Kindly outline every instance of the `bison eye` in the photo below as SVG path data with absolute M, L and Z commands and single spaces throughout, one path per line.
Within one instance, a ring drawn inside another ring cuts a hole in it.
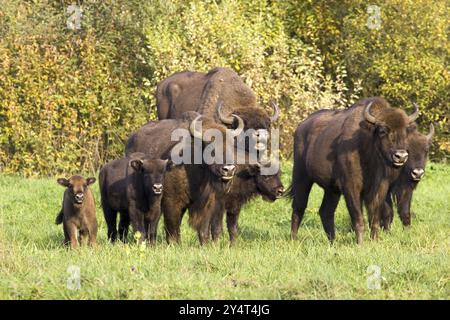
M 388 129 L 383 127 L 379 127 L 378 131 L 378 135 L 381 137 L 382 137 L 388 134 Z

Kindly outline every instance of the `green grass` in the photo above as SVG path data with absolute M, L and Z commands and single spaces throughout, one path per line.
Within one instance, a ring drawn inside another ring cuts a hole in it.
M 323 191 L 313 188 L 308 209 L 297 241 L 289 241 L 291 204 L 285 198 L 272 204 L 258 199 L 246 207 L 241 214 L 239 239 L 235 247 L 230 248 L 225 233 L 219 243 L 200 247 L 194 232 L 183 221 L 181 245 L 167 245 L 162 236 L 162 222 L 159 228 L 158 244 L 152 248 L 135 245 L 109 244 L 106 238 L 106 228 L 99 202 L 98 183 L 94 187 L 99 225 L 99 246 L 93 249 L 86 247 L 72 251 L 62 246 L 63 235 L 62 228 L 53 223 L 60 206 L 63 190 L 54 179 L 28 179 L 0 175 L 0 298 L 5 299 L 257 299 L 359 299 L 388 298 L 449 299 L 450 250 L 450 166 L 429 164 L 426 176 L 416 192 L 413 205 L 413 226 L 405 231 L 396 216 L 391 233 L 383 233 L 378 241 L 370 241 L 366 232 L 365 244 L 357 247 L 343 199 L 340 203 L 336 215 L 337 238 L 333 246 L 328 244 L 317 213 Z M 381 289 L 371 291 L 367 286 L 367 267 L 374 264 L 381 268 Z M 81 289 L 72 291 L 67 288 L 68 268 L 72 265 L 79 266 L 81 271 Z M 285 164 L 283 177 L 286 187 L 290 180 L 290 164 Z

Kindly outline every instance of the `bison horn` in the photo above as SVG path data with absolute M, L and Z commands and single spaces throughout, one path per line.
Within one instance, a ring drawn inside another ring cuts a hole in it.
M 415 103 L 413 103 L 414 107 L 415 108 L 413 113 L 412 114 L 408 116 L 410 122 L 413 122 L 418 118 L 419 114 L 419 108 L 417 104 Z
M 430 130 L 426 137 L 428 142 L 431 142 L 432 139 L 435 131 L 434 126 L 431 122 L 430 126 Z
M 232 114 L 232 117 L 237 119 L 238 121 L 238 127 L 236 129 L 232 130 L 232 136 L 235 137 L 239 135 L 240 135 L 244 128 L 244 122 L 241 117 L 238 116 L 234 114 Z
M 221 100 L 218 104 L 217 110 L 219 118 L 223 123 L 228 124 L 232 124 L 234 120 L 235 119 L 231 116 L 227 116 L 223 113 L 222 109 L 223 107 L 223 103 Z
M 274 108 L 274 112 L 273 114 L 270 118 L 271 123 L 272 122 L 274 122 L 278 119 L 280 112 L 280 110 L 278 104 L 272 101 L 271 103 L 273 110 Z
M 364 116 L 367 121 L 371 123 L 377 125 L 375 124 L 380 124 L 380 121 L 375 118 L 377 117 L 375 117 L 370 113 L 370 109 L 373 103 L 373 101 L 366 106 L 366 107 L 364 111 Z
M 190 127 L 190 132 L 193 137 L 202 140 L 202 132 L 197 130 L 197 123 L 198 119 L 202 117 L 202 115 L 199 115 L 191 122 Z

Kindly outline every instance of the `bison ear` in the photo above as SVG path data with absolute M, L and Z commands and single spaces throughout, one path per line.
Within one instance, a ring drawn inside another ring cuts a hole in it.
M 64 178 L 58 178 L 57 181 L 57 183 L 65 187 L 69 187 L 70 185 L 70 183 L 68 179 Z
M 96 178 L 94 177 L 88 177 L 86 181 L 88 186 L 93 184 L 94 182 L 95 184 Z
M 135 160 L 131 160 L 130 163 L 131 167 L 137 171 L 140 171 L 141 167 L 142 169 L 143 161 L 140 159 L 133 159 Z

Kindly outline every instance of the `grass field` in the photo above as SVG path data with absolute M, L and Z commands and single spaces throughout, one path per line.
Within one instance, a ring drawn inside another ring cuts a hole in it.
M 159 227 L 158 244 L 151 249 L 137 245 L 109 244 L 106 238 L 106 228 L 99 202 L 98 182 L 94 185 L 99 225 L 99 246 L 93 249 L 85 247 L 71 252 L 62 245 L 63 236 L 62 227 L 53 223 L 59 209 L 64 189 L 56 184 L 56 178 L 28 179 L 0 175 L 0 299 L 253 299 L 362 299 L 387 298 L 450 299 L 450 166 L 429 164 L 426 176 L 416 192 L 413 205 L 413 226 L 405 231 L 396 216 L 391 233 L 382 233 L 380 241 L 369 241 L 367 232 L 363 246 L 356 246 L 348 214 L 342 198 L 336 214 L 337 238 L 333 245 L 329 244 L 323 231 L 317 211 L 320 204 L 322 192 L 318 187 L 312 191 L 308 210 L 296 241 L 289 240 L 290 222 L 290 202 L 284 199 L 271 204 L 258 199 L 245 208 L 241 215 L 239 239 L 235 247 L 230 248 L 225 233 L 219 243 L 200 247 L 196 235 L 184 220 L 182 231 L 182 244 L 168 246 L 163 239 L 162 222 Z M 368 289 L 368 267 L 372 265 L 379 266 L 381 271 L 381 289 Z M 80 289 L 72 290 L 68 284 L 71 266 L 80 267 Z M 290 166 L 287 164 L 283 167 L 285 187 L 290 183 Z

